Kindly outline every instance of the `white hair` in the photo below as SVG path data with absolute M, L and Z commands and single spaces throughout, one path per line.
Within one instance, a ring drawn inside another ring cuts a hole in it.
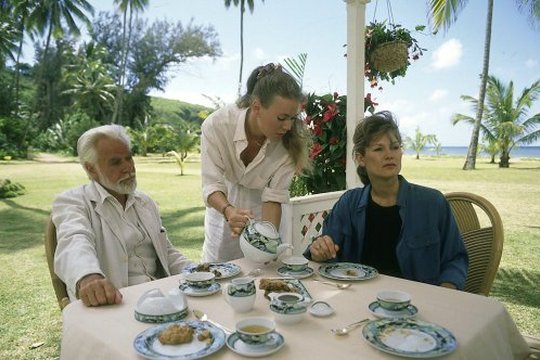
M 89 129 L 80 136 L 77 143 L 77 151 L 79 158 L 81 164 L 90 178 L 90 175 L 85 165 L 86 164 L 97 165 L 97 158 L 96 145 L 98 141 L 103 138 L 107 138 L 119 140 L 126 144 L 131 149 L 131 142 L 128 134 L 125 128 L 120 125 L 112 124 L 110 125 L 105 125 Z

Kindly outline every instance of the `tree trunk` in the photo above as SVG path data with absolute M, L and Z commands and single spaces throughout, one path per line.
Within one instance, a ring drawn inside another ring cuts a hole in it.
M 477 113 L 472 133 L 466 161 L 463 167 L 463 170 L 471 170 L 475 169 L 476 160 L 480 127 L 483 115 L 485 96 L 487 84 L 487 80 L 489 73 L 490 48 L 491 38 L 491 33 L 493 14 L 493 0 L 488 0 L 488 7 L 485 38 L 483 64 L 483 68 L 481 76 L 481 83 L 479 92 Z
M 241 54 L 240 63 L 239 80 L 238 85 L 238 96 L 241 96 L 242 81 L 243 63 L 244 54 L 243 33 L 243 21 L 245 9 L 245 0 L 241 0 L 241 4 L 240 9 L 241 12 L 240 17 L 240 52 Z
M 505 151 L 502 151 L 501 153 L 499 165 L 500 168 L 509 168 L 509 161 L 510 159 L 509 152 Z

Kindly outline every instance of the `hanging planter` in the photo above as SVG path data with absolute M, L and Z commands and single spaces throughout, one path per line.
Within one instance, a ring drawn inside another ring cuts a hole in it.
M 394 83 L 394 79 L 399 76 L 405 76 L 408 67 L 411 63 L 410 60 L 416 60 L 422 55 L 425 50 L 419 46 L 417 40 L 413 38 L 409 30 L 397 24 L 391 24 L 387 25 L 386 22 L 381 22 L 373 21 L 366 28 L 365 51 L 365 76 L 370 81 L 371 87 L 376 87 L 381 79 Z M 415 31 L 422 31 L 426 26 L 416 26 Z

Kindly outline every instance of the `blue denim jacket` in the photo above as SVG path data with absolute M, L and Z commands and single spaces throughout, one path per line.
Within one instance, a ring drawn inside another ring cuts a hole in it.
M 464 243 L 449 205 L 443 194 L 437 190 L 409 183 L 403 177 L 399 176 L 400 185 L 397 202 L 402 223 L 399 240 L 396 249 L 396 253 L 399 265 L 403 275 L 407 279 L 437 285 L 446 282 L 454 283 L 458 289 L 463 289 L 468 269 L 468 257 Z M 331 236 L 334 241 L 340 248 L 336 258 L 330 261 L 360 263 L 365 235 L 365 224 L 366 212 L 371 185 L 361 188 L 351 189 L 341 196 L 324 222 L 322 234 Z M 304 255 L 310 259 L 309 247 Z

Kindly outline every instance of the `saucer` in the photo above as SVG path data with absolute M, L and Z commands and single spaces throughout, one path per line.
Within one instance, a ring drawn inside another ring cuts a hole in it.
M 221 286 L 218 282 L 214 283 L 210 286 L 206 288 L 195 288 L 190 286 L 185 283 L 181 283 L 179 286 L 180 290 L 184 293 L 189 296 L 200 297 L 214 294 L 221 290 Z
M 269 338 L 266 342 L 259 344 L 254 345 L 248 344 L 241 340 L 237 332 L 233 332 L 226 340 L 226 345 L 234 352 L 247 357 L 261 357 L 269 355 L 276 352 L 283 347 L 284 343 L 284 339 L 282 335 L 276 332 L 271 333 Z
M 378 302 L 375 301 L 369 304 L 368 308 L 373 315 L 379 318 L 407 318 L 414 317 L 418 312 L 417 307 L 411 304 L 406 307 L 406 308 L 396 311 L 389 310 L 382 308 Z
M 293 277 L 299 279 L 307 278 L 308 277 L 312 275 L 313 275 L 314 271 L 311 267 L 308 267 L 300 271 L 294 271 L 289 269 L 285 266 L 281 266 L 283 267 L 278 268 L 277 272 L 281 275 L 287 277 Z
M 314 301 L 309 308 L 309 312 L 314 316 L 321 317 L 327 317 L 333 314 L 334 313 L 334 309 L 327 302 L 323 301 Z

